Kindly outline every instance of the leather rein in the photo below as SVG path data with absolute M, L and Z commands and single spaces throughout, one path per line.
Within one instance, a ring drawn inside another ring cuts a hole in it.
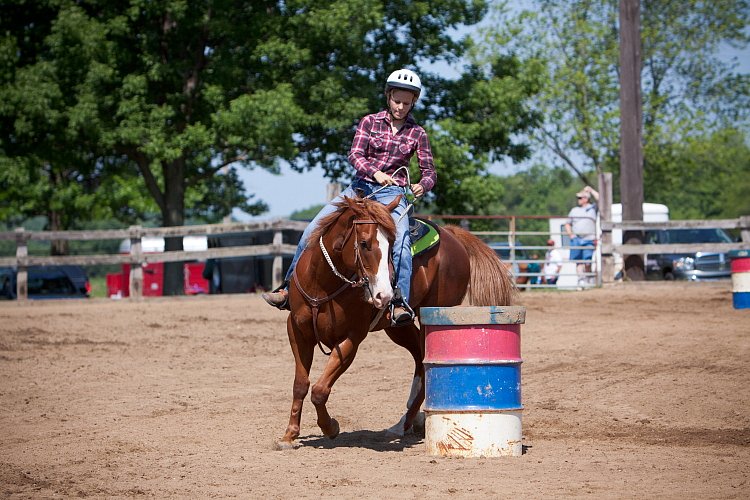
M 302 287 L 297 275 L 297 267 L 293 271 L 293 279 L 296 287 L 311 307 L 312 313 L 313 330 L 317 344 L 320 350 L 324 355 L 329 356 L 333 350 L 326 352 L 323 346 L 318 333 L 317 320 L 320 306 L 330 301 L 350 287 L 354 288 L 365 286 L 369 287 L 369 280 L 367 276 L 365 267 L 362 261 L 359 249 L 358 238 L 354 237 L 355 265 L 358 269 L 351 278 L 347 278 L 338 271 L 324 245 L 322 235 L 319 241 L 319 245 L 325 259 L 334 274 L 345 283 L 331 294 L 321 298 L 309 295 Z M 378 224 L 373 220 L 354 220 L 352 226 L 344 240 L 344 245 L 351 236 L 353 232 L 356 236 L 356 228 L 358 224 Z M 378 320 L 382 313 L 378 314 Z

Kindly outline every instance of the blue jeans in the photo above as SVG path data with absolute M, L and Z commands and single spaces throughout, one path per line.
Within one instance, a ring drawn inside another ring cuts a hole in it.
M 569 255 L 569 260 L 591 260 L 593 255 L 594 245 L 594 241 L 577 237 L 571 239 L 570 245 L 574 247 L 592 247 L 590 248 L 571 248 Z
M 344 191 L 325 206 L 321 210 L 309 224 L 302 235 L 290 266 L 286 274 L 285 281 L 290 280 L 300 256 L 305 249 L 309 236 L 319 224 L 322 218 L 336 211 L 335 203 L 346 197 L 354 198 L 358 189 L 363 191 L 366 197 L 379 189 L 372 198 L 385 205 L 393 201 L 398 195 L 402 195 L 400 202 L 391 214 L 396 224 L 396 234 L 393 249 L 393 262 L 397 277 L 396 283 L 405 302 L 409 301 L 412 269 L 411 238 L 410 236 L 408 216 L 400 217 L 406 212 L 407 204 L 404 188 L 396 186 L 383 187 L 377 184 L 357 179 Z

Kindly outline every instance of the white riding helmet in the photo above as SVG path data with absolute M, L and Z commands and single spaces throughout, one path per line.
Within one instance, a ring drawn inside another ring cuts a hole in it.
M 414 92 L 418 98 L 420 96 L 422 88 L 421 81 L 416 73 L 407 69 L 402 69 L 392 72 L 387 80 L 385 92 L 393 88 L 398 88 L 408 90 Z

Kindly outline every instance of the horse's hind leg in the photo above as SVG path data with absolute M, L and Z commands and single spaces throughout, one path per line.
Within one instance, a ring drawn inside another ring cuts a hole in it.
M 351 365 L 355 357 L 361 339 L 355 342 L 351 338 L 347 338 L 333 348 L 323 372 L 312 388 L 311 400 L 316 409 L 317 415 L 317 423 L 324 435 L 332 439 L 338 436 L 340 430 L 338 422 L 329 415 L 326 405 L 333 385 L 336 381 Z
M 295 374 L 293 388 L 293 399 L 289 422 L 288 426 L 284 435 L 280 440 L 276 441 L 276 449 L 287 449 L 295 447 L 294 440 L 299 437 L 300 431 L 301 416 L 303 403 L 308 391 L 310 383 L 309 378 L 309 374 L 313 358 L 314 350 L 314 346 L 307 343 L 298 328 L 293 323 L 290 316 L 287 321 L 287 329 L 290 343 L 293 353 L 295 361 Z
M 423 350 L 422 348 L 423 342 L 422 338 L 423 332 L 413 324 L 404 327 L 388 328 L 386 330 L 387 335 L 397 344 L 407 349 L 413 357 L 415 365 L 414 374 L 407 404 L 407 410 L 398 423 L 388 429 L 387 433 L 401 437 L 412 428 L 419 414 L 420 409 L 425 397 L 425 390 L 424 381 L 425 371 L 423 361 Z

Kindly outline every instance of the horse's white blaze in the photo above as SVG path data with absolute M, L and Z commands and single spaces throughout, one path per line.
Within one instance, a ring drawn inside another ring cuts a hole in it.
M 382 230 L 378 227 L 377 234 L 378 245 L 381 253 L 381 258 L 378 264 L 377 273 L 370 285 L 373 304 L 377 308 L 381 309 L 387 306 L 393 297 L 393 289 L 390 281 L 389 264 L 390 247 L 387 239 Z

